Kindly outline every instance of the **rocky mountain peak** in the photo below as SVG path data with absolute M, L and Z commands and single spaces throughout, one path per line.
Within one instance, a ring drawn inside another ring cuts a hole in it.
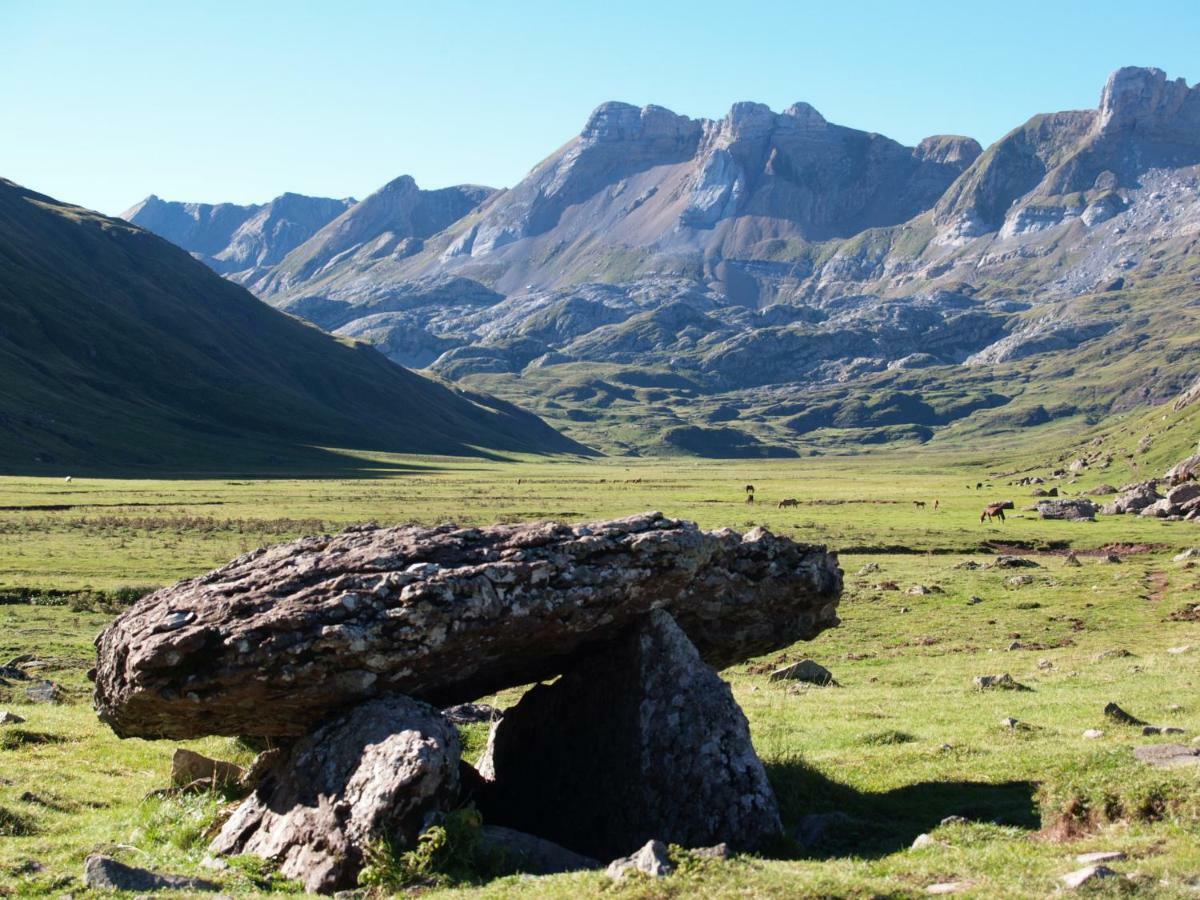
M 935 135 L 924 138 L 914 149 L 913 154 L 919 160 L 965 168 L 976 160 L 982 152 L 982 146 L 973 138 L 955 135 Z
M 593 111 L 580 134 L 580 138 L 587 144 L 619 143 L 666 137 L 674 139 L 698 133 L 700 124 L 661 106 L 651 105 L 640 108 L 631 104 L 617 101 L 610 101 L 602 104 Z
M 1099 109 L 1098 131 L 1109 134 L 1138 130 L 1173 131 L 1185 127 L 1200 128 L 1200 85 L 1189 88 L 1184 78 L 1168 80 L 1164 71 L 1158 68 L 1124 67 L 1111 74 L 1102 92 Z
M 801 101 L 793 104 L 783 111 L 783 115 L 793 122 L 796 127 L 808 130 L 817 130 L 826 128 L 828 124 L 827 120 L 811 105 Z

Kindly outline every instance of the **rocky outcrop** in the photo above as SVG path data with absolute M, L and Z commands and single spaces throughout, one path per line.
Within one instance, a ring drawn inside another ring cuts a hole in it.
M 95 700 L 100 716 L 121 736 L 186 738 L 206 734 L 289 736 L 305 734 L 331 712 L 375 696 L 400 693 L 446 705 L 558 674 L 572 655 L 608 641 L 656 608 L 671 612 L 707 663 L 719 668 L 782 647 L 836 625 L 841 573 L 832 554 L 761 530 L 704 532 L 693 524 L 650 513 L 625 519 L 575 526 L 550 523 L 480 528 L 358 527 L 334 536 L 311 537 L 248 554 L 207 575 L 150 594 L 124 613 L 98 639 Z
M 371 843 L 388 841 L 397 847 L 412 847 L 429 813 L 447 809 L 457 798 L 461 747 L 456 727 L 431 706 L 400 696 L 366 702 L 321 727 L 295 745 L 262 779 L 258 786 L 225 823 L 210 849 L 219 854 L 251 853 L 276 862 L 282 875 L 301 881 L 308 892 L 325 892 L 353 885 Z
M 629 854 L 653 838 L 694 848 L 727 841 L 743 849 L 757 848 L 781 832 L 777 803 L 751 742 L 748 726 L 727 685 L 714 673 L 668 613 L 656 609 L 639 625 L 604 647 L 580 656 L 557 682 L 533 687 L 493 728 L 479 771 L 490 781 L 483 805 L 484 818 L 540 835 L 601 860 Z

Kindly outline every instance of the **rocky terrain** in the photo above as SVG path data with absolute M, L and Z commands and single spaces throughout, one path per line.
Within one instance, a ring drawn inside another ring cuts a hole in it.
M 373 342 L 396 361 L 490 390 L 535 409 L 555 424 L 610 451 L 771 455 L 831 444 L 916 439 L 1039 424 L 1068 416 L 1095 416 L 1172 396 L 1193 374 L 1183 361 L 1190 347 L 1179 321 L 1193 322 L 1200 219 L 1200 91 L 1155 69 L 1126 68 L 1109 77 L 1095 109 L 1036 115 L 985 150 L 969 138 L 936 135 L 908 148 L 879 135 L 833 125 L 804 102 L 777 113 L 759 104 L 737 103 L 723 120 L 691 119 L 658 107 L 607 103 L 592 113 L 583 130 L 508 191 L 469 193 L 417 228 L 367 213 L 379 200 L 362 200 L 267 273 L 246 281 L 261 298 L 340 334 Z M 401 191 L 407 211 L 423 193 L 404 178 L 380 192 Z

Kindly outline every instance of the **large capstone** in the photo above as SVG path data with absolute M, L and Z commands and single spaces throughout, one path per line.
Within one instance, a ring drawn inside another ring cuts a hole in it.
M 211 734 L 275 737 L 305 735 L 331 714 L 375 696 L 404 694 L 445 706 L 560 674 L 574 655 L 611 640 L 657 608 L 669 611 L 708 664 L 721 668 L 813 637 L 835 624 L 842 579 L 835 555 L 756 528 L 743 536 L 732 531 L 704 532 L 694 524 L 651 513 L 587 526 L 546 523 L 479 528 L 357 527 L 335 536 L 312 537 L 250 553 L 213 572 L 153 593 L 120 616 L 98 639 L 95 700 L 98 712 L 119 736 L 182 739 Z
M 386 842 L 398 850 L 412 846 L 428 814 L 449 808 L 457 800 L 461 744 L 455 726 L 428 704 L 402 697 L 371 700 L 314 731 L 284 754 L 222 828 L 210 849 L 218 854 L 254 854 L 276 862 L 282 875 L 301 881 L 310 893 L 354 886 L 367 849 L 374 842 Z
M 653 839 L 697 848 L 724 842 L 737 848 L 756 849 L 781 832 L 777 802 L 762 764 L 752 747 L 747 721 L 726 683 L 706 664 L 683 631 L 665 611 L 657 611 L 611 644 L 581 657 L 557 682 L 533 687 L 494 727 L 478 770 L 490 783 L 481 796 L 484 819 L 536 834 L 588 856 L 604 859 L 627 855 Z

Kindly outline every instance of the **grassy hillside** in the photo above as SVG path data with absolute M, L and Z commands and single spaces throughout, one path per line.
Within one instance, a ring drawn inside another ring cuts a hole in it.
M 119 220 L 67 205 L 0 179 L 0 429 L 0 467 L 11 472 L 213 468 L 279 469 L 338 465 L 346 461 L 319 448 L 460 454 L 500 451 L 564 452 L 581 450 L 535 418 L 507 404 L 454 389 L 399 368 L 368 346 L 341 341 L 272 309 L 163 240 Z

